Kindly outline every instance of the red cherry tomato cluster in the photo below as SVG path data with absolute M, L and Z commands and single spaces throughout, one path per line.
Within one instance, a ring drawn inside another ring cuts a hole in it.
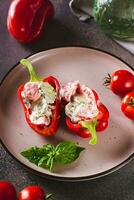
M 17 193 L 15 188 L 10 182 L 6 181 L 0 181 L 0 200 L 18 200 L 16 199 L 21 200 L 46 200 L 47 198 L 47 196 L 45 192 L 42 187 L 38 186 L 35 185 L 26 187 L 21 191 L 19 192 L 18 197 L 17 199 Z
M 106 76 L 105 82 L 104 84 L 110 88 L 112 92 L 121 97 L 123 97 L 122 103 L 121 105 L 121 109 L 122 111 L 125 115 L 127 117 L 130 119 L 134 120 L 134 74 L 126 70 L 117 70 L 119 71 L 115 71 L 112 75 L 109 74 L 107 78 Z
M 24 43 L 29 43 L 39 38 L 42 32 L 46 21 L 52 18 L 54 14 L 54 8 L 52 4 L 49 0 L 13 0 L 10 5 L 7 18 L 7 27 L 10 34 L 16 39 Z

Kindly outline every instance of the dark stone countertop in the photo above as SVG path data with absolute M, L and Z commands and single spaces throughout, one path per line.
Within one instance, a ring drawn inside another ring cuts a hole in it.
M 53 0 L 56 12 L 55 18 L 50 23 L 46 25 L 45 30 L 42 36 L 38 41 L 33 44 L 29 45 L 25 45 L 18 42 L 16 40 L 9 36 L 6 26 L 6 18 L 10 0 L 1 0 L 0 3 L 0 72 L 0 80 L 6 74 L 8 70 L 22 58 L 31 54 L 44 50 L 62 46 L 82 46 L 93 47 L 101 49 L 111 53 L 125 60 L 128 64 L 133 65 L 134 63 L 134 59 L 133 55 L 126 50 L 121 47 L 111 39 L 104 35 L 97 25 L 95 24 L 93 20 L 88 24 L 80 22 L 78 20 L 70 11 L 68 5 L 68 1 L 64 0 Z M 98 200 L 134 200 L 134 191 L 133 187 L 134 181 L 134 160 L 121 169 L 105 177 L 95 180 L 83 182 L 70 183 L 66 182 L 60 182 L 46 179 L 38 176 L 31 173 L 26 170 L 7 153 L 0 144 L 0 179 L 5 179 L 11 181 L 16 187 L 18 191 L 24 187 L 30 184 L 38 184 L 42 186 L 49 192 L 54 194 L 53 200 Z

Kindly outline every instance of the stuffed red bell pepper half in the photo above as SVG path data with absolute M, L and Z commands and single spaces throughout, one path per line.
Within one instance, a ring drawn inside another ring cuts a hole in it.
M 84 138 L 90 138 L 89 144 L 93 145 L 97 144 L 98 139 L 97 136 L 96 132 L 102 131 L 106 129 L 108 125 L 109 113 L 108 109 L 101 102 L 96 92 L 88 87 L 84 85 L 81 85 L 79 81 L 73 81 L 75 82 L 70 82 L 66 84 L 62 85 L 60 92 L 61 97 L 61 101 L 62 103 L 65 107 L 66 120 L 66 124 L 69 130 Z
M 28 69 L 30 76 L 30 81 L 20 86 L 18 90 L 18 95 L 23 107 L 26 119 L 27 122 L 32 129 L 38 133 L 45 136 L 50 136 L 55 134 L 57 130 L 59 122 L 60 114 L 60 104 L 59 95 L 60 85 L 58 81 L 55 77 L 49 76 L 46 78 L 42 78 L 38 77 L 36 73 L 34 68 L 31 63 L 28 59 L 23 59 L 19 62 Z

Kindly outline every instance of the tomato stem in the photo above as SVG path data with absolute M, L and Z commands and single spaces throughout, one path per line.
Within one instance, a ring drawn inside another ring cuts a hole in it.
M 131 97 L 130 101 L 128 103 L 129 105 L 134 106 L 134 97 Z
M 38 77 L 34 68 L 30 61 L 27 59 L 23 59 L 19 62 L 28 69 L 30 76 L 30 82 L 40 82 L 43 80 L 39 77 Z
M 108 73 L 106 77 L 105 76 L 103 85 L 107 87 L 110 85 L 111 79 L 111 75 Z
M 45 199 L 47 199 L 51 198 L 53 194 L 52 193 L 48 193 L 48 195 L 47 193 Z

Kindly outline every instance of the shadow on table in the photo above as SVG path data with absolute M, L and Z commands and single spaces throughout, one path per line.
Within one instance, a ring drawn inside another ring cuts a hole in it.
M 61 46 L 68 46 L 73 44 L 76 39 L 76 37 L 72 31 L 71 33 L 71 30 L 63 24 L 62 24 L 58 21 L 57 20 L 53 20 L 51 23 L 47 23 L 45 27 L 44 25 L 44 29 L 42 34 L 40 38 L 36 41 L 30 44 L 24 44 L 22 43 L 23 48 L 27 49 L 34 53 L 37 52 L 47 49 L 53 48 Z

